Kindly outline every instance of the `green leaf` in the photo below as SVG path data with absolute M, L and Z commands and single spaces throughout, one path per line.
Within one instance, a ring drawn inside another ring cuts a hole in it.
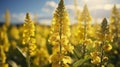
M 19 48 L 18 46 L 17 48 L 13 49 L 11 47 L 7 55 L 7 59 L 15 62 L 18 64 L 22 65 L 22 67 L 27 67 L 26 62 L 26 58 Z
M 88 55 L 86 55 L 85 58 L 81 59 L 77 61 L 73 64 L 73 67 L 77 67 L 80 66 L 88 60 L 90 59 Z

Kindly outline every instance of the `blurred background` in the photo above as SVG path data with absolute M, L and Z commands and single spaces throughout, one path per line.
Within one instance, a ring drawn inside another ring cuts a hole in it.
M 33 19 L 36 14 L 39 22 L 39 23 L 49 25 L 51 24 L 51 20 L 55 9 L 56 8 L 59 1 L 60 0 L 43 0 L 45 1 L 41 0 L 34 1 L 32 0 L 17 0 L 13 1 L 7 0 L 0 0 L 0 22 L 3 23 L 4 23 L 5 19 L 4 21 L 4 15 L 6 10 L 8 9 L 10 11 L 11 19 L 11 23 L 14 24 L 20 24 L 24 22 L 24 20 L 26 12 L 30 12 L 30 13 L 32 17 Z M 111 13 L 111 10 L 114 4 L 116 4 L 118 9 L 120 8 L 120 1 L 118 0 L 99 0 L 101 1 L 93 0 L 78 0 L 77 2 L 77 6 L 76 6 L 81 12 L 85 3 L 87 4 L 90 12 L 93 18 L 93 19 L 97 19 L 100 23 L 102 21 L 102 17 L 106 17 L 109 18 Z M 75 22 L 75 13 L 74 0 L 65 0 L 65 4 L 66 8 L 68 11 L 71 23 L 72 24 L 76 23 Z

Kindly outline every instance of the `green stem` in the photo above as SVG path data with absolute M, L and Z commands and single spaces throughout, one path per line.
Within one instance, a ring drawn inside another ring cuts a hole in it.
M 26 57 L 27 61 L 26 59 L 28 67 L 30 67 L 30 53 L 29 49 L 30 51 L 29 44 L 27 44 L 27 49 L 28 47 L 27 52 L 27 57 L 26 55 L 27 59 Z
M 116 16 L 115 21 L 115 38 L 116 42 L 115 40 L 116 44 L 118 41 L 118 18 Z
M 59 32 L 60 40 L 60 57 L 61 59 L 62 51 L 62 46 L 61 42 L 62 34 L 62 24 L 60 22 L 60 28 Z M 62 59 L 60 62 L 61 67 L 62 67 Z
M 100 60 L 101 58 L 100 67 L 102 67 L 103 64 L 102 59 L 103 61 L 104 49 L 103 51 L 104 40 L 103 43 L 101 44 L 100 51 L 101 53 Z
M 87 32 L 86 34 L 87 29 L 86 22 L 85 20 L 84 29 L 84 40 L 85 41 L 87 37 Z M 86 43 L 84 42 L 83 45 L 83 58 L 85 56 L 86 52 Z

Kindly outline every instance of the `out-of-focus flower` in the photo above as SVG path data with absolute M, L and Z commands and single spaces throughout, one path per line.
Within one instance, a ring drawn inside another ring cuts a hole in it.
M 106 51 L 110 51 L 112 48 L 113 47 L 109 44 L 105 45 L 104 44 L 103 49 Z
M 118 54 L 118 51 L 116 50 L 114 50 L 114 54 Z
M 103 62 L 107 62 L 108 61 L 108 57 L 104 56 L 106 57 L 103 57 Z
M 26 44 L 28 49 L 26 50 L 28 50 L 30 55 L 33 56 L 35 55 L 36 51 L 36 47 L 35 43 L 36 45 L 35 34 L 35 27 L 33 22 L 30 18 L 29 13 L 27 13 L 26 16 L 25 23 L 23 25 L 23 30 L 24 28 L 23 33 L 23 38 L 22 42 L 25 46 Z
M 6 31 L 5 31 L 2 29 L 0 33 L 0 45 L 2 45 L 5 52 L 8 52 L 10 44 L 9 43 L 8 37 Z
M 87 45 L 88 45 L 92 44 L 92 40 L 90 39 L 86 39 L 85 41 L 84 39 L 84 44 Z
M 10 31 L 10 35 L 15 39 L 18 40 L 20 38 L 19 35 L 19 31 L 16 26 L 13 26 Z
M 9 10 L 6 10 L 5 17 L 5 26 L 8 27 L 10 26 L 10 15 Z
M 0 56 L 3 64 L 4 63 L 6 62 L 6 57 L 3 47 L 4 46 L 0 46 Z
M 92 58 L 93 58 L 98 56 L 99 54 L 100 53 L 96 51 L 91 53 L 90 54 Z
M 52 67 L 56 66 L 60 67 L 59 66 L 61 67 L 61 62 L 63 67 L 64 67 L 68 66 L 69 67 L 68 63 L 69 64 L 73 63 L 72 62 L 72 59 L 68 56 L 60 55 L 60 53 L 56 53 L 58 54 L 55 54 L 51 56 L 51 60 L 53 64 Z
M 101 62 L 101 58 L 99 57 L 100 53 L 96 51 L 91 53 L 90 54 L 92 58 L 91 63 L 95 64 L 99 64 Z
M 90 62 L 94 64 L 99 64 L 101 61 L 100 57 L 98 56 L 97 56 Z
M 94 48 L 99 48 L 101 44 L 101 41 L 95 41 L 93 45 Z

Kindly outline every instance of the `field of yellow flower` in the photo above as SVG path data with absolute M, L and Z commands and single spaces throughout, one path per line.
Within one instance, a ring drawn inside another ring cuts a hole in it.
M 101 24 L 97 23 L 97 21 L 92 24 L 91 21 L 92 21 L 92 17 L 89 12 L 89 10 L 86 3 L 83 8 L 83 9 L 82 13 L 76 10 L 76 19 L 77 23 L 73 24 L 70 24 L 69 13 L 68 13 L 64 4 L 64 0 L 60 0 L 60 1 L 57 8 L 56 8 L 55 12 L 51 21 L 51 25 L 45 25 L 39 24 L 37 20 L 32 20 L 31 17 L 30 13 L 26 13 L 26 16 L 23 24 L 19 25 L 14 25 L 10 24 L 10 14 L 8 10 L 6 11 L 5 18 L 5 22 L 4 24 L 0 26 L 0 67 L 119 67 L 120 65 L 120 27 L 119 29 L 120 23 L 120 12 L 114 4 L 109 20 L 105 18 L 101 21 Z

